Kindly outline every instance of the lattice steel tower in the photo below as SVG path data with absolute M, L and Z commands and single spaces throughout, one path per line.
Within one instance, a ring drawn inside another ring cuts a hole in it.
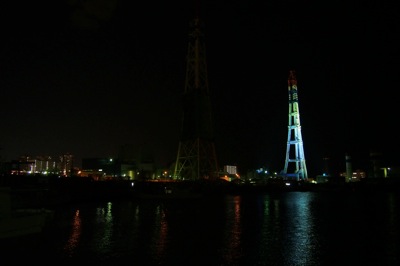
M 191 24 L 192 31 L 189 35 L 189 41 L 187 57 L 186 77 L 183 98 L 183 116 L 180 140 L 178 150 L 174 173 L 174 179 L 194 180 L 205 179 L 216 179 L 218 176 L 218 164 L 214 140 L 212 113 L 212 107 L 209 92 L 204 36 L 202 32 L 202 24 L 197 16 Z
M 304 154 L 303 142 L 302 138 L 300 121 L 300 117 L 298 99 L 297 79 L 295 73 L 292 69 L 289 73 L 288 81 L 289 103 L 289 111 L 288 136 L 286 156 L 284 169 L 282 175 L 288 179 L 304 180 L 308 179 L 307 173 L 306 162 Z

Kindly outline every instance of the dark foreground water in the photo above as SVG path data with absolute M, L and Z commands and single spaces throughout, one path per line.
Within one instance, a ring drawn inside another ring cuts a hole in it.
M 229 195 L 200 199 L 160 201 L 152 200 L 132 200 L 96 203 L 86 203 L 64 206 L 56 210 L 54 224 L 41 235 L 20 238 L 0 242 L 1 265 L 41 264 L 45 265 L 76 265 L 80 263 L 95 265 L 349 265 L 400 265 L 400 195 L 392 192 L 365 193 L 361 192 L 285 192 L 276 194 L 250 195 L 233 196 Z

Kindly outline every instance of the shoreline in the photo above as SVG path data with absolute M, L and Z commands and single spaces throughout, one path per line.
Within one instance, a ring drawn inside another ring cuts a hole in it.
M 65 178 L 44 184 L 1 184 L 1 187 L 9 187 L 11 191 L 12 203 L 12 208 L 25 208 L 29 207 L 38 208 L 49 208 L 64 204 L 76 203 L 92 201 L 103 201 L 125 199 L 137 200 L 146 199 L 191 199 L 219 195 L 244 195 L 270 193 L 280 193 L 297 191 L 304 192 L 328 192 L 332 193 L 353 192 L 400 192 L 400 178 L 377 178 L 355 182 L 348 183 L 338 182 L 330 182 L 317 184 L 308 182 L 299 182 L 295 181 L 285 182 L 279 182 L 264 184 L 254 184 L 246 183 L 240 184 L 224 181 L 179 181 L 175 182 L 167 181 L 133 181 L 129 180 L 109 181 L 95 181 L 86 179 L 72 178 Z

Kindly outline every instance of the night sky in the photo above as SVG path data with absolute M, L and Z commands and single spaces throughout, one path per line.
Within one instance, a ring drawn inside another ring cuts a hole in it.
M 215 130 L 215 144 L 220 165 L 237 165 L 239 172 L 264 166 L 280 171 L 284 165 L 288 128 L 288 102 L 287 81 L 289 69 L 297 72 L 300 114 L 305 154 L 309 176 L 322 173 L 324 157 L 329 157 L 341 172 L 345 170 L 345 153 L 350 154 L 354 161 L 353 168 L 363 167 L 371 151 L 379 151 L 399 165 L 397 121 L 400 29 L 399 11 L 397 7 L 384 1 L 330 1 L 210 1 L 199 1 L 200 18 L 204 21 L 209 85 L 214 110 Z M 184 88 L 189 25 L 195 14 L 195 1 L 145 1 L 138 4 L 134 1 L 120 0 L 52 1 L 2 2 L 0 69 L 1 104 L 0 155 L 3 160 L 11 160 L 22 156 L 74 154 L 78 163 L 83 158 L 117 156 L 120 146 L 130 145 L 139 152 L 153 155 L 158 164 L 167 165 L 176 159 L 181 123 L 181 98 Z

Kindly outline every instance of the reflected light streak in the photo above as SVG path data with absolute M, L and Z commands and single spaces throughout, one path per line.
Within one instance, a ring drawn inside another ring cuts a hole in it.
M 94 238 L 95 242 L 94 243 L 97 249 L 98 247 L 99 251 L 107 252 L 112 244 L 113 228 L 113 224 L 112 203 L 108 202 L 105 208 L 97 208 L 96 213 L 96 219 L 99 225 L 103 225 L 103 230 L 99 230 L 102 228 L 99 228 L 98 232 L 98 236 L 99 238 L 100 239 Z
M 264 209 L 263 212 L 263 216 L 262 237 L 264 238 L 262 242 L 277 246 L 276 245 L 276 241 L 279 239 L 280 231 L 280 204 L 279 200 L 273 199 L 272 200 L 269 196 L 265 196 L 263 204 Z
M 291 217 L 287 225 L 287 232 L 285 244 L 286 250 L 285 250 L 287 262 L 290 264 L 305 265 L 309 264 L 315 250 L 313 240 L 312 228 L 314 225 L 311 212 L 310 211 L 310 207 L 314 194 L 298 192 L 300 193 L 293 192 L 293 197 L 287 199 L 288 203 L 288 209 L 287 214 Z
M 233 212 L 231 212 L 232 209 L 228 208 L 226 209 L 229 211 L 227 217 L 227 228 L 232 227 L 225 232 L 230 233 L 231 234 L 225 238 L 227 243 L 223 246 L 226 246 L 225 255 L 224 254 L 225 259 L 228 264 L 232 263 L 242 256 L 241 243 L 242 232 L 241 225 L 241 196 L 234 196 L 233 199 Z
M 282 230 L 280 200 L 277 199 L 266 194 L 263 199 L 263 216 L 261 220 L 261 229 L 259 241 L 263 247 L 259 252 L 259 261 L 267 261 L 271 258 L 269 257 L 280 256 L 276 254 L 281 254 L 282 244 L 281 238 Z
M 161 259 L 162 255 L 164 254 L 167 243 L 168 227 L 168 223 L 166 219 L 166 214 L 165 210 L 164 210 L 158 206 L 156 216 L 157 214 L 156 221 L 159 223 L 159 227 L 156 228 L 159 230 L 155 230 L 154 235 L 154 239 L 157 244 L 156 245 L 156 251 L 159 259 Z
M 82 222 L 81 219 L 79 210 L 76 210 L 73 220 L 72 226 L 73 225 L 71 234 L 65 246 L 64 245 L 64 249 L 69 256 L 71 257 L 73 254 L 79 243 L 82 230 L 81 225 Z

